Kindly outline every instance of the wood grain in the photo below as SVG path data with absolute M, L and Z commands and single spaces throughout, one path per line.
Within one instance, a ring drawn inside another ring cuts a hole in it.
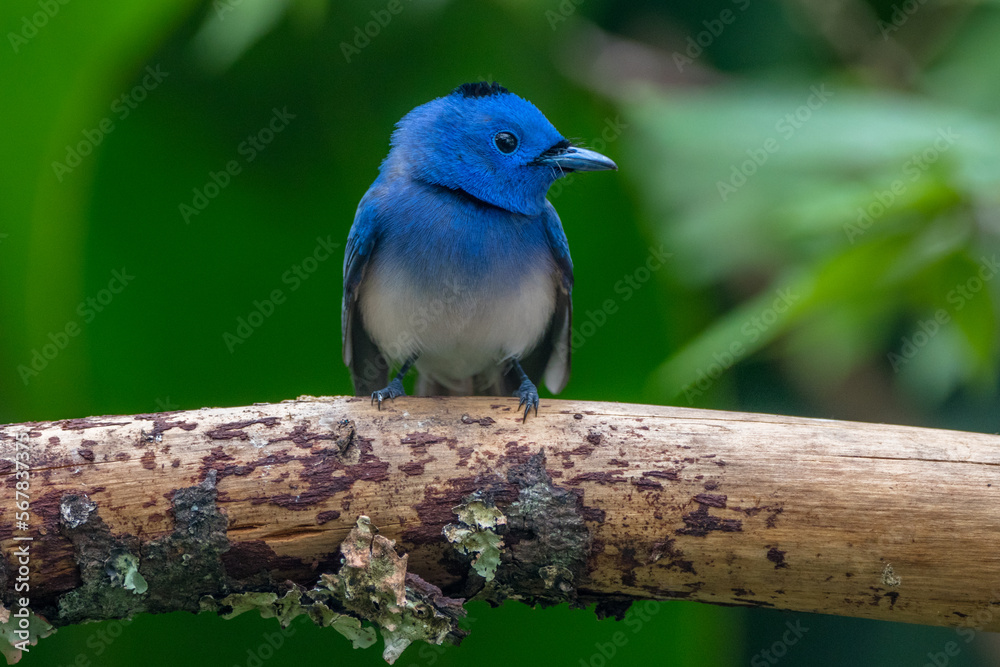
M 30 444 L 34 588 L 33 606 L 59 625 L 58 599 L 82 583 L 73 544 L 59 516 L 66 494 L 87 495 L 111 533 L 145 545 L 174 531 L 171 499 L 177 490 L 203 484 L 213 469 L 219 505 L 228 523 L 229 550 L 221 557 L 231 590 L 254 590 L 286 579 L 306 585 L 339 567 L 339 545 L 362 514 L 409 559 L 409 570 L 457 598 L 483 589 L 441 533 L 456 517 L 453 508 L 478 491 L 507 513 L 537 479 L 525 478 L 541 462 L 555 492 L 576 499 L 565 509 L 585 527 L 587 550 L 561 589 L 530 581 L 535 572 L 513 576 L 510 552 L 497 573 L 507 595 L 537 601 L 599 602 L 616 614 L 629 599 L 677 599 L 1000 630 L 1000 437 L 943 430 L 629 404 L 544 400 L 537 416 L 522 424 L 513 398 L 401 398 L 377 411 L 365 399 L 304 397 L 284 403 L 7 425 L 0 428 L 0 474 L 4 475 L 0 539 L 10 572 L 14 529 L 14 452 L 16 435 L 27 432 Z M 511 551 L 558 529 L 541 516 L 511 527 L 507 542 Z

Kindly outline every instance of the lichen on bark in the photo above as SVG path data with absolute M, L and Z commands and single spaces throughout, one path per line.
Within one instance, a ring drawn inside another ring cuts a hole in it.
M 226 518 L 216 507 L 215 470 L 201 484 L 176 490 L 171 498 L 175 527 L 171 534 L 144 544 L 134 535 L 113 535 L 100 515 L 100 508 L 87 495 L 65 494 L 60 505 L 60 530 L 72 542 L 82 584 L 60 597 L 58 603 L 58 625 L 130 617 L 136 613 L 184 610 L 195 612 L 199 611 L 199 600 L 205 593 L 206 582 L 211 582 L 209 593 L 226 593 L 229 588 L 220 557 L 229 547 Z
M 342 544 L 343 564 L 338 574 L 323 575 L 322 582 L 351 613 L 371 622 L 379 628 L 385 640 L 384 659 L 392 664 L 410 643 L 420 640 L 439 645 L 447 641 L 458 644 L 466 633 L 458 627 L 458 619 L 466 615 L 461 601 L 444 597 L 439 589 L 406 571 L 408 556 L 396 554 L 394 541 L 377 534 L 367 516 L 362 516 Z
M 508 545 L 501 554 L 501 563 L 494 578 L 478 596 L 494 604 L 498 604 L 508 598 L 549 605 L 565 602 L 578 603 L 577 587 L 585 573 L 591 545 L 591 534 L 585 523 L 580 496 L 555 484 L 545 469 L 545 451 L 539 451 L 522 464 L 511 467 L 507 474 L 508 482 L 519 487 L 518 498 L 506 510 Z
M 282 597 L 272 592 L 253 592 L 234 594 L 219 599 L 204 597 L 199 605 L 203 611 L 216 611 L 226 619 L 256 609 L 264 618 L 275 617 L 285 627 L 297 616 L 306 614 L 318 625 L 332 628 L 352 641 L 355 648 L 367 648 L 376 642 L 375 627 L 380 630 L 385 641 L 383 656 L 391 665 L 409 644 L 419 639 L 434 644 L 459 643 L 466 633 L 458 627 L 458 620 L 466 614 L 461 601 L 445 597 L 439 588 L 406 571 L 408 556 L 396 554 L 394 541 L 379 535 L 367 516 L 361 516 L 341 545 L 342 563 L 338 572 L 322 574 L 314 587 L 309 590 L 290 582 L 288 591 Z
M 507 521 L 503 513 L 490 501 L 485 500 L 482 493 L 477 492 L 466 499 L 464 503 L 453 508 L 453 512 L 458 516 L 458 522 L 446 525 L 443 530 L 444 537 L 461 553 L 472 557 L 472 568 L 488 582 L 492 580 L 500 563 L 500 556 L 503 545 L 503 539 L 499 533 L 506 525 Z
M 38 640 L 52 634 L 56 630 L 44 618 L 28 610 L 26 616 L 16 616 L 0 604 L 0 652 L 6 659 L 8 666 L 18 663 L 25 652 L 30 651 L 27 647 L 36 645 Z

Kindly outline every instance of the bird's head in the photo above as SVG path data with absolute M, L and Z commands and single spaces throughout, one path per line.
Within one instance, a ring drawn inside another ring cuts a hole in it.
M 411 176 L 425 182 L 461 191 L 489 204 L 526 215 L 536 215 L 544 209 L 546 192 L 556 179 L 570 172 L 618 169 L 614 162 L 597 152 L 574 146 L 562 136 L 535 106 L 495 83 L 478 82 L 459 86 L 450 94 L 415 108 L 399 122 L 392 138 L 392 149 L 382 169 L 404 170 Z

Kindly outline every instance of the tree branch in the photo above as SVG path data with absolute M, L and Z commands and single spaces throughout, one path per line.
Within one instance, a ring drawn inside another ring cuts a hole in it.
M 0 510 L 0 579 L 10 632 L 16 631 L 21 603 L 54 626 L 146 612 L 215 610 L 228 615 L 254 608 L 287 622 L 300 612 L 339 630 L 361 646 L 375 641 L 368 619 L 386 634 L 386 658 L 392 660 L 414 639 L 458 642 L 462 598 L 598 605 L 598 613 L 621 616 L 632 599 L 681 599 L 1000 631 L 1000 512 L 1000 437 L 921 428 L 638 405 L 549 400 L 523 425 L 514 400 L 493 398 L 402 398 L 378 412 L 363 398 L 305 398 L 276 404 L 16 424 L 0 427 L 0 473 L 5 491 Z M 18 525 L 19 499 L 29 498 L 29 526 Z M 27 579 L 18 561 L 30 553 Z M 15 591 L 22 579 L 31 589 Z

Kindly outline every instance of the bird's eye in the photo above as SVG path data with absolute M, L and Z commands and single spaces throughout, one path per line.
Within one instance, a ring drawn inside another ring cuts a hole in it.
M 518 140 L 516 136 L 510 132 L 504 131 L 500 131 L 494 137 L 494 142 L 497 148 L 501 153 L 508 154 L 512 153 L 518 148 Z

